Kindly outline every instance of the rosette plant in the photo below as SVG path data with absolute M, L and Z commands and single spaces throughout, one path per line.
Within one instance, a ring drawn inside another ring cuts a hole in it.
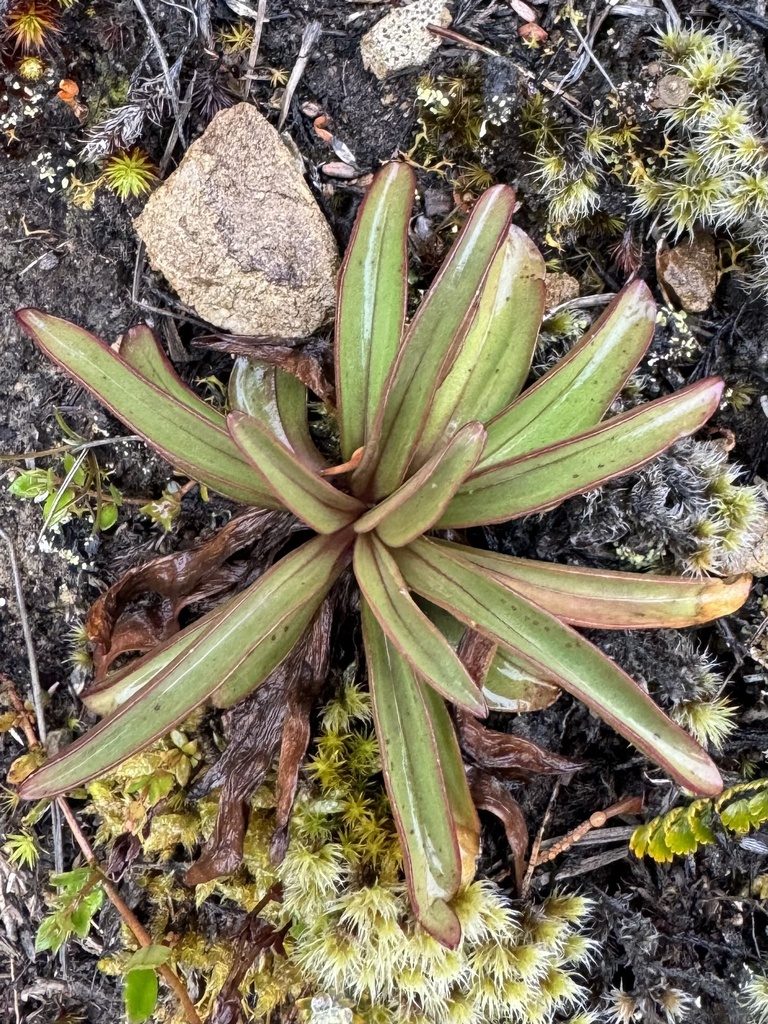
M 522 678 L 554 685 L 575 696 L 689 791 L 711 795 L 722 789 L 718 770 L 702 748 L 666 716 L 641 687 L 573 628 L 679 627 L 709 620 L 739 608 L 748 593 L 749 578 L 692 580 L 555 565 L 474 549 L 460 531 L 541 512 L 633 469 L 701 426 L 717 408 L 723 382 L 711 378 L 619 415 L 603 419 L 652 337 L 656 310 L 648 289 L 639 280 L 627 286 L 570 353 L 522 394 L 544 308 L 544 261 L 532 242 L 511 223 L 516 197 L 508 187 L 496 186 L 481 196 L 411 322 L 407 322 L 407 233 L 415 185 L 410 169 L 391 163 L 378 174 L 362 204 L 340 274 L 335 339 L 336 406 L 342 465 L 327 467 L 308 430 L 306 390 L 283 371 L 258 372 L 229 390 L 236 408 L 225 418 L 183 386 L 146 327 L 131 331 L 118 354 L 91 334 L 40 311 L 25 308 L 17 317 L 40 347 L 179 470 L 239 503 L 291 512 L 315 535 L 287 553 L 253 584 L 115 676 L 112 709 L 101 722 L 26 780 L 20 790 L 26 798 L 51 797 L 99 775 L 164 734 L 204 702 L 225 708 L 260 686 L 301 640 L 335 581 L 351 570 L 359 589 L 364 647 L 384 775 L 402 845 L 412 903 L 422 925 L 447 946 L 458 943 L 461 929 L 450 900 L 473 870 L 479 829 L 448 702 L 477 717 L 499 707 Z M 486 643 L 483 668 L 457 653 L 455 641 L 460 633 Z

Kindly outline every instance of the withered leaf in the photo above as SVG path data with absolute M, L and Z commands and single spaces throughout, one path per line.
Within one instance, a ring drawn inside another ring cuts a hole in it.
M 492 771 L 494 775 L 506 778 L 528 778 L 534 774 L 558 774 L 576 771 L 585 766 L 585 762 L 575 762 L 543 748 L 531 741 L 499 731 L 489 729 L 471 715 L 456 708 L 455 715 L 461 748 L 477 766 Z
M 198 796 L 218 786 L 222 786 L 215 829 L 199 859 L 185 874 L 186 884 L 195 885 L 235 871 L 241 863 L 247 820 L 247 800 L 263 781 L 280 746 L 279 766 L 276 786 L 277 826 L 271 851 L 274 861 L 283 858 L 287 844 L 288 824 L 294 800 L 300 766 L 310 738 L 309 711 L 327 675 L 330 647 L 330 634 L 338 594 L 331 591 L 303 638 L 260 688 L 253 695 L 237 705 L 225 716 L 229 743 L 222 756 L 190 795 Z
M 526 868 L 526 855 L 529 839 L 527 826 L 519 804 L 498 779 L 476 767 L 470 767 L 466 773 L 473 801 L 478 809 L 487 811 L 497 817 L 502 823 L 512 853 L 516 886 L 519 893 L 521 888 Z
M 178 617 L 183 608 L 191 603 L 223 593 L 244 581 L 245 568 L 225 565 L 229 558 L 266 537 L 267 547 L 260 552 L 266 567 L 298 523 L 289 513 L 255 509 L 233 519 L 210 540 L 191 549 L 170 554 L 129 570 L 92 604 L 86 624 L 87 634 L 92 647 L 95 680 L 87 692 L 94 693 L 103 682 L 110 686 L 114 680 L 104 680 L 114 659 L 128 651 L 146 652 L 175 634 L 179 628 Z M 146 594 L 159 595 L 159 605 L 126 613 L 129 603 Z
M 457 648 L 457 654 L 469 673 L 474 682 L 481 688 L 485 679 L 496 650 L 495 644 L 471 629 L 466 629 Z
M 258 916 L 265 905 L 272 900 L 280 900 L 279 889 L 274 886 L 246 917 L 235 935 L 234 954 L 229 972 L 215 1001 L 208 1019 L 209 1024 L 236 1024 L 242 1019 L 241 1012 L 242 997 L 240 991 L 244 977 L 259 955 L 268 950 L 273 950 L 281 956 L 285 956 L 283 941 L 289 925 L 279 930 L 274 925 Z
M 315 338 L 308 339 L 288 338 L 279 338 L 267 336 L 209 335 L 193 339 L 194 346 L 236 355 L 242 355 L 272 364 L 294 376 L 320 399 L 334 401 L 334 389 L 323 368 L 330 362 L 330 345 L 327 340 Z

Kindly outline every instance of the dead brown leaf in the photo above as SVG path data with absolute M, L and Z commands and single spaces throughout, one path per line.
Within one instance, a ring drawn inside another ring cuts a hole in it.
M 456 708 L 455 715 L 461 748 L 477 766 L 490 771 L 495 775 L 505 778 L 517 778 L 528 779 L 531 775 L 568 773 L 581 769 L 586 763 L 572 761 L 560 755 L 547 750 L 526 739 L 487 728 L 477 718 Z
M 173 636 L 179 629 L 178 615 L 189 604 L 226 593 L 243 580 L 248 566 L 224 565 L 229 558 L 267 537 L 267 547 L 261 553 L 264 557 L 265 567 L 296 526 L 296 521 L 287 513 L 254 509 L 231 521 L 210 540 L 191 549 L 170 554 L 128 571 L 92 604 L 86 624 L 94 665 L 94 682 L 85 695 L 89 695 L 114 684 L 116 676 L 105 678 L 116 657 L 129 651 L 146 652 Z M 129 603 L 147 595 L 159 596 L 159 603 L 127 613 Z
M 334 388 L 323 369 L 329 365 L 331 353 L 330 344 L 327 339 L 315 338 L 306 339 L 273 337 L 269 336 L 208 335 L 194 339 L 193 346 L 261 360 L 276 366 L 295 376 L 311 391 L 323 400 L 334 401 Z
M 526 868 L 526 855 L 529 839 L 527 826 L 519 804 L 498 779 L 489 773 L 474 766 L 466 771 L 472 798 L 477 808 L 491 813 L 501 821 L 513 856 L 516 887 L 520 893 Z

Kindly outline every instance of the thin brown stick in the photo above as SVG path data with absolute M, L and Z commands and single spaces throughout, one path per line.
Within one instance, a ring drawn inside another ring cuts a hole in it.
M 40 740 L 45 743 L 47 736 L 43 708 L 42 692 L 35 649 L 30 627 L 22 584 L 21 575 L 13 542 L 9 534 L 0 527 L 0 540 L 4 541 L 7 547 L 22 631 L 26 648 L 33 702 L 37 723 L 37 730 Z
M 489 56 L 496 57 L 500 56 L 499 52 L 460 33 L 433 23 L 429 23 L 426 27 L 433 34 L 449 42 L 467 49 L 477 51 Z
M 641 812 L 643 803 L 642 797 L 635 796 L 626 798 L 601 811 L 594 812 L 589 819 L 581 824 L 543 851 L 537 849 L 530 862 L 533 868 L 552 860 L 565 852 L 592 830 L 602 828 L 611 817 L 625 813 L 635 814 Z
M 141 947 L 147 947 L 153 944 L 151 937 L 133 912 L 120 895 L 113 883 L 107 878 L 90 845 L 65 798 L 59 797 L 57 802 L 69 826 L 75 840 L 89 865 L 101 875 L 104 891 Z M 179 999 L 189 1024 L 203 1024 L 185 987 L 177 975 L 167 964 L 157 966 L 156 970 Z
M 3 674 L 0 678 L 6 689 L 14 709 L 20 712 L 21 724 L 31 748 L 39 746 L 46 733 L 36 655 L 28 620 L 20 573 L 12 542 L 8 534 L 0 528 L 0 539 L 6 542 L 9 551 L 12 573 L 27 651 L 38 726 L 37 735 L 12 680 Z M 152 945 L 152 939 L 122 898 L 113 884 L 106 876 L 67 802 L 62 796 L 55 800 L 52 810 L 61 812 L 65 818 L 76 842 L 90 866 L 102 875 L 104 890 L 141 947 Z M 182 1005 L 188 1024 L 203 1024 L 185 987 L 174 971 L 167 965 L 161 965 L 155 969 L 175 994 Z M 57 864 L 57 873 L 62 868 Z
M 554 809 L 555 802 L 559 793 L 560 783 L 560 779 L 556 778 L 549 801 L 533 844 L 526 873 L 521 888 L 521 895 L 524 899 L 530 887 L 544 835 L 547 826 Z

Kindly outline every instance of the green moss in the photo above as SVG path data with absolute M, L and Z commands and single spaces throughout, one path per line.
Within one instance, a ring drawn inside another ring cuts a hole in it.
M 208 1012 L 225 980 L 235 952 L 233 940 L 201 927 L 207 904 L 251 910 L 277 881 L 282 885 L 283 903 L 269 903 L 261 914 L 277 927 L 290 926 L 285 941 L 287 959 L 268 951 L 245 976 L 242 988 L 248 1020 L 266 1020 L 274 1009 L 298 1001 L 305 1018 L 320 1022 L 327 1011 L 334 1019 L 363 1021 L 367 1024 L 475 1024 L 513 1019 L 531 1024 L 576 1007 L 583 998 L 578 969 L 590 961 L 593 943 L 583 932 L 590 905 L 582 896 L 556 892 L 538 905 L 516 908 L 491 881 L 476 881 L 460 890 L 453 903 L 464 934 L 458 950 L 445 949 L 414 920 L 402 874 L 402 855 L 382 783 L 368 695 L 347 679 L 322 713 L 320 732 L 297 799 L 287 856 L 279 867 L 270 863 L 269 850 L 274 824 L 272 788 L 267 784 L 254 796 L 240 871 L 189 890 L 160 867 L 171 855 L 202 841 L 213 830 L 215 798 L 185 804 L 178 776 L 155 814 L 136 796 L 136 780 L 178 769 L 179 759 L 198 756 L 194 741 L 167 739 L 122 765 L 113 775 L 88 787 L 102 840 L 114 839 L 129 822 L 151 867 L 141 876 L 154 941 L 167 940 L 169 929 L 178 934 L 173 946 L 174 965 L 185 972 L 194 970 L 202 982 L 201 1016 Z M 119 971 L 123 953 L 102 962 L 104 970 Z

